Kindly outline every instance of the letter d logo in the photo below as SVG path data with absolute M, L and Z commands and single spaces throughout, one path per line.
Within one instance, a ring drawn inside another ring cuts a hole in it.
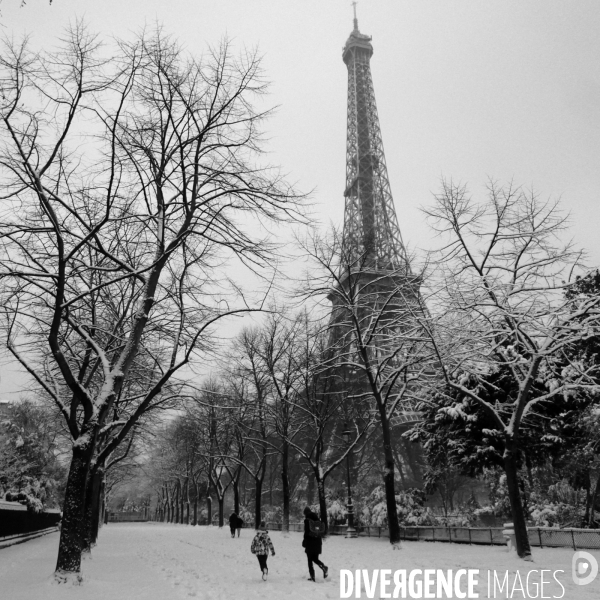
M 593 581 L 598 574 L 599 567 L 598 562 L 594 556 L 588 552 L 582 551 L 578 551 L 574 553 L 572 560 L 572 577 L 575 584 L 582 586 L 587 585 Z

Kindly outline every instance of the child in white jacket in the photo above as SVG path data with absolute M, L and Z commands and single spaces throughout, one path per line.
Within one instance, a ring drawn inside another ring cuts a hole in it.
M 262 572 L 262 579 L 266 582 L 268 573 L 267 561 L 269 549 L 274 557 L 275 555 L 275 551 L 264 522 L 263 520 L 251 544 L 251 552 L 256 555 Z

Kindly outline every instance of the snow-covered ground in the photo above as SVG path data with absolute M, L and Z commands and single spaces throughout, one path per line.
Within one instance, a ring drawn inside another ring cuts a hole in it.
M 321 557 L 331 570 L 327 581 L 317 568 L 317 583 L 307 581 L 306 559 L 301 544 L 302 534 L 294 533 L 285 536 L 278 532 L 271 533 L 276 552 L 276 557 L 269 557 L 269 575 L 267 583 L 262 581 L 256 558 L 249 552 L 253 531 L 243 530 L 241 538 L 231 539 L 227 529 L 160 524 L 110 524 L 102 529 L 100 542 L 93 552 L 93 557 L 84 563 L 84 584 L 75 588 L 53 584 L 52 573 L 56 558 L 58 534 L 53 534 L 0 551 L 0 600 L 174 600 L 185 599 L 242 600 L 260 598 L 267 600 L 294 600 L 340 598 L 340 570 L 407 569 L 479 569 L 479 598 L 487 598 L 487 571 L 495 570 L 502 578 L 507 570 L 513 598 L 524 598 L 542 596 L 534 584 L 540 582 L 540 570 L 562 571 L 557 576 L 564 588 L 564 593 L 548 571 L 544 575 L 545 581 L 552 581 L 544 587 L 544 597 L 561 597 L 567 600 L 598 600 L 600 596 L 600 575 L 588 586 L 576 586 L 571 579 L 572 550 L 564 549 L 534 549 L 534 563 L 524 563 L 504 548 L 421 542 L 405 542 L 400 551 L 394 551 L 386 540 L 365 538 L 350 540 L 335 536 L 327 540 Z M 530 576 L 530 591 L 522 593 L 515 574 L 518 570 L 525 589 L 527 572 L 535 570 Z M 496 598 L 506 598 L 507 594 L 496 591 Z M 594 551 L 594 555 L 600 563 L 600 552 Z M 378 584 L 375 599 L 380 597 Z M 367 598 L 363 587 L 362 598 Z

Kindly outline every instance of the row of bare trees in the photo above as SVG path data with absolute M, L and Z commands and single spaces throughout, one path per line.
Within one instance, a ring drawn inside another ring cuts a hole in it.
M 371 420 L 370 415 L 348 401 L 348 392 L 334 386 L 334 378 L 322 365 L 328 334 L 309 321 L 305 312 L 291 318 L 280 312 L 272 312 L 262 326 L 244 330 L 232 344 L 229 360 L 220 379 L 211 381 L 192 399 L 174 424 L 179 451 L 185 448 L 166 471 L 159 472 L 159 487 L 166 490 L 171 486 L 176 490 L 186 486 L 179 482 L 191 480 L 188 465 L 194 464 L 196 469 L 191 477 L 205 482 L 208 497 L 215 496 L 218 502 L 219 524 L 223 526 L 223 505 L 225 494 L 230 487 L 233 491 L 234 511 L 240 512 L 240 482 L 251 485 L 254 502 L 253 519 L 257 526 L 261 522 L 265 479 L 274 466 L 279 472 L 276 488 L 282 500 L 282 521 L 284 531 L 289 529 L 291 499 L 302 480 L 315 482 L 322 519 L 327 520 L 325 488 L 327 478 L 365 439 Z M 345 425 L 351 426 L 350 440 L 343 437 Z M 270 482 L 268 491 L 272 494 L 274 484 Z M 160 444 L 158 454 L 164 450 Z
M 391 430 L 403 413 L 435 404 L 440 395 L 448 400 L 440 409 L 444 414 L 463 415 L 465 403 L 475 402 L 487 417 L 489 431 L 500 441 L 519 555 L 526 560 L 531 556 L 526 527 L 526 516 L 519 481 L 523 460 L 519 436 L 529 417 L 558 399 L 575 401 L 578 394 L 599 394 L 597 361 L 585 361 L 578 350 L 581 343 L 598 337 L 600 320 L 599 295 L 574 293 L 577 273 L 585 273 L 581 253 L 562 240 L 567 221 L 556 203 L 541 201 L 536 195 L 511 186 L 500 187 L 491 182 L 483 202 L 474 202 L 463 187 L 446 182 L 428 213 L 443 243 L 439 251 L 431 256 L 427 278 L 400 271 L 374 276 L 366 261 L 346 258 L 338 238 L 311 237 L 302 247 L 314 266 L 304 286 L 305 299 L 326 299 L 333 304 L 332 318 L 320 325 L 311 324 L 305 313 L 294 319 L 280 315 L 271 317 L 262 328 L 245 332 L 237 341 L 234 362 L 228 366 L 223 392 L 227 422 L 243 428 L 233 453 L 220 453 L 221 460 L 243 467 L 256 478 L 258 499 L 263 462 L 271 451 L 281 453 L 284 514 L 289 500 L 285 494 L 287 461 L 290 450 L 307 463 L 318 483 L 322 518 L 326 520 L 324 485 L 326 478 L 350 449 L 342 444 L 339 435 L 344 424 L 353 424 L 352 450 L 359 454 L 366 446 L 360 442 L 376 430 L 380 436 L 390 541 L 397 544 L 400 534 L 396 508 L 396 463 Z M 510 380 L 508 385 L 494 385 L 494 375 L 500 372 Z M 251 447 L 253 471 L 249 470 L 244 453 Z M 252 417 L 243 412 L 252 406 Z
M 210 327 L 225 316 L 261 307 L 261 299 L 242 298 L 238 287 L 230 284 L 223 267 L 227 258 L 259 270 L 273 250 L 260 224 L 296 218 L 299 199 L 274 169 L 266 165 L 261 155 L 261 125 L 270 111 L 259 109 L 266 86 L 256 54 L 234 54 L 226 42 L 197 59 L 159 30 L 105 45 L 80 22 L 69 29 L 57 50 L 36 51 L 29 40 L 7 42 L 0 53 L 0 181 L 2 208 L 0 219 L 0 298 L 6 329 L 6 346 L 60 411 L 73 441 L 56 572 L 57 579 L 79 578 L 80 563 L 97 503 L 101 472 L 122 450 L 145 414 L 168 408 L 188 394 L 185 378 L 177 376 L 188 363 L 206 355 L 211 348 Z

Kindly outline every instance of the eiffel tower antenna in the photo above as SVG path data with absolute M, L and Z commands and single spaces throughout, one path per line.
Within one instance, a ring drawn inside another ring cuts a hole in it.
M 354 15 L 354 31 L 357 32 L 358 32 L 358 28 L 357 11 L 356 9 L 357 3 L 358 2 L 354 1 L 352 3 Z

